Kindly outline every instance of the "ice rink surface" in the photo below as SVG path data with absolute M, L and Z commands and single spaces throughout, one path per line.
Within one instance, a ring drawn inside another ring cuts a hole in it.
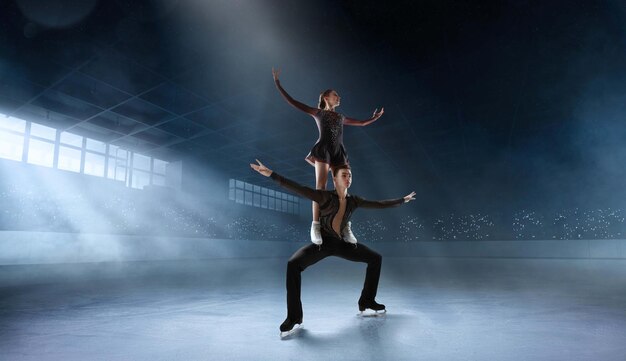
M 388 307 L 386 316 L 367 318 L 357 317 L 357 302 L 365 271 L 365 265 L 332 258 L 324 260 L 303 272 L 304 322 L 301 329 L 289 337 L 280 339 L 278 327 L 286 315 L 284 281 L 286 259 L 280 258 L 190 261 L 13 266 L 0 266 L 0 360 L 150 360 L 574 360 L 626 360 L 626 261 L 617 260 L 396 258 L 385 257 L 377 300 Z

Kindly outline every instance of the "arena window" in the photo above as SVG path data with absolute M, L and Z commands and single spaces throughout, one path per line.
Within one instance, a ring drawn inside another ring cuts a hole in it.
M 68 132 L 58 130 L 47 126 L 0 114 L 0 158 L 18 161 L 24 161 L 30 164 L 101 177 L 124 182 L 126 186 L 140 189 L 147 185 L 154 185 L 165 186 L 168 162 L 158 159 L 132 152 L 114 145 Z
M 3 116 L 0 115 L 0 158 L 3 158 L 17 161 L 21 161 L 23 158 L 23 151 L 25 128 L 26 122 L 21 119 Z
M 229 200 L 241 204 L 293 214 L 299 214 L 299 205 L 300 199 L 295 196 L 238 180 L 234 179 L 230 179 L 229 184 Z

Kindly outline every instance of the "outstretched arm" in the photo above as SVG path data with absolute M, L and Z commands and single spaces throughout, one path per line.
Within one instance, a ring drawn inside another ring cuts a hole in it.
M 250 164 L 251 168 L 263 175 L 267 177 L 271 177 L 275 181 L 283 187 L 303 196 L 309 199 L 319 203 L 323 203 L 325 193 L 319 190 L 316 190 L 293 181 L 280 175 L 263 165 L 257 158 L 256 162 L 259 164 Z
M 374 122 L 384 114 L 384 108 L 381 108 L 381 110 L 375 109 L 373 115 L 370 119 L 364 120 L 356 120 L 352 118 L 346 117 L 344 120 L 344 125 L 361 126 L 365 126 L 370 124 Z
M 387 208 L 392 207 L 415 200 L 414 195 L 415 197 L 416 192 L 412 192 L 406 196 L 402 198 L 386 200 L 379 200 L 377 201 L 369 200 L 356 196 L 355 197 L 357 207 L 370 208 Z
M 284 99 L 291 105 L 297 109 L 311 115 L 314 115 L 320 110 L 316 108 L 313 108 L 294 99 L 284 90 L 280 84 L 279 78 L 280 70 L 276 70 L 272 67 L 272 72 L 275 84 L 278 90 Z

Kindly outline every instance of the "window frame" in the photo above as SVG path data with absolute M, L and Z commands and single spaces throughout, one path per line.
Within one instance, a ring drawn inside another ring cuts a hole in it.
M 279 191 L 231 178 L 228 182 L 228 199 L 238 204 L 296 215 L 300 215 L 300 197 L 294 196 L 287 193 Z
M 101 140 L 90 138 L 68 131 L 10 116 L 0 113 L 0 117 L 11 118 L 16 120 L 15 124 L 23 122 L 24 129 L 16 130 L 20 127 L 13 126 L 11 122 L 0 122 L 0 133 L 18 136 L 22 142 L 21 156 L 12 158 L 6 157 L 0 157 L 0 159 L 7 159 L 37 166 L 42 166 L 59 170 L 78 173 L 88 176 L 94 176 L 116 181 L 123 181 L 125 186 L 137 189 L 146 185 L 167 186 L 168 180 L 167 168 L 170 163 L 165 160 L 142 154 Z M 37 142 L 44 143 L 51 146 L 52 164 L 33 163 L 31 145 Z M 74 169 L 59 168 L 59 162 L 60 154 L 65 148 L 80 152 L 80 165 L 78 170 Z M 93 174 L 85 172 L 86 161 L 90 156 L 102 157 L 104 161 L 102 173 Z M 139 186 L 133 186 L 133 173 L 144 176 L 148 174 L 148 182 Z M 43 127 L 49 134 L 42 133 L 39 135 L 31 134 L 32 125 Z M 141 157 L 143 161 L 147 160 L 147 165 L 140 168 L 133 165 L 133 160 Z M 72 140 L 62 139 L 64 134 L 71 135 Z M 117 171 L 121 169 L 124 174 L 120 178 Z M 98 145 L 97 149 L 93 148 L 91 144 Z M 50 129 L 54 131 L 54 137 L 50 131 Z

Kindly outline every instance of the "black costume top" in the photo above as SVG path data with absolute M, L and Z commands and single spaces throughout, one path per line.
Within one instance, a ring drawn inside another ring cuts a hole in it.
M 320 207 L 320 223 L 322 236 L 336 237 L 341 239 L 342 235 L 337 235 L 332 226 L 332 221 L 339 209 L 339 196 L 335 190 L 318 190 L 305 186 L 299 184 L 274 172 L 269 176 L 283 187 L 303 196 L 318 203 Z M 404 198 L 376 201 L 367 200 L 358 196 L 348 194 L 346 198 L 346 209 L 340 227 L 340 233 L 342 234 L 345 227 L 355 209 L 359 207 L 370 208 L 386 208 L 396 206 L 404 203 Z
M 323 162 L 333 166 L 348 164 L 348 158 L 347 153 L 343 144 L 343 124 L 345 119 L 344 115 L 336 112 L 321 109 L 314 115 L 319 131 L 319 138 L 305 159 L 312 165 L 317 161 Z

